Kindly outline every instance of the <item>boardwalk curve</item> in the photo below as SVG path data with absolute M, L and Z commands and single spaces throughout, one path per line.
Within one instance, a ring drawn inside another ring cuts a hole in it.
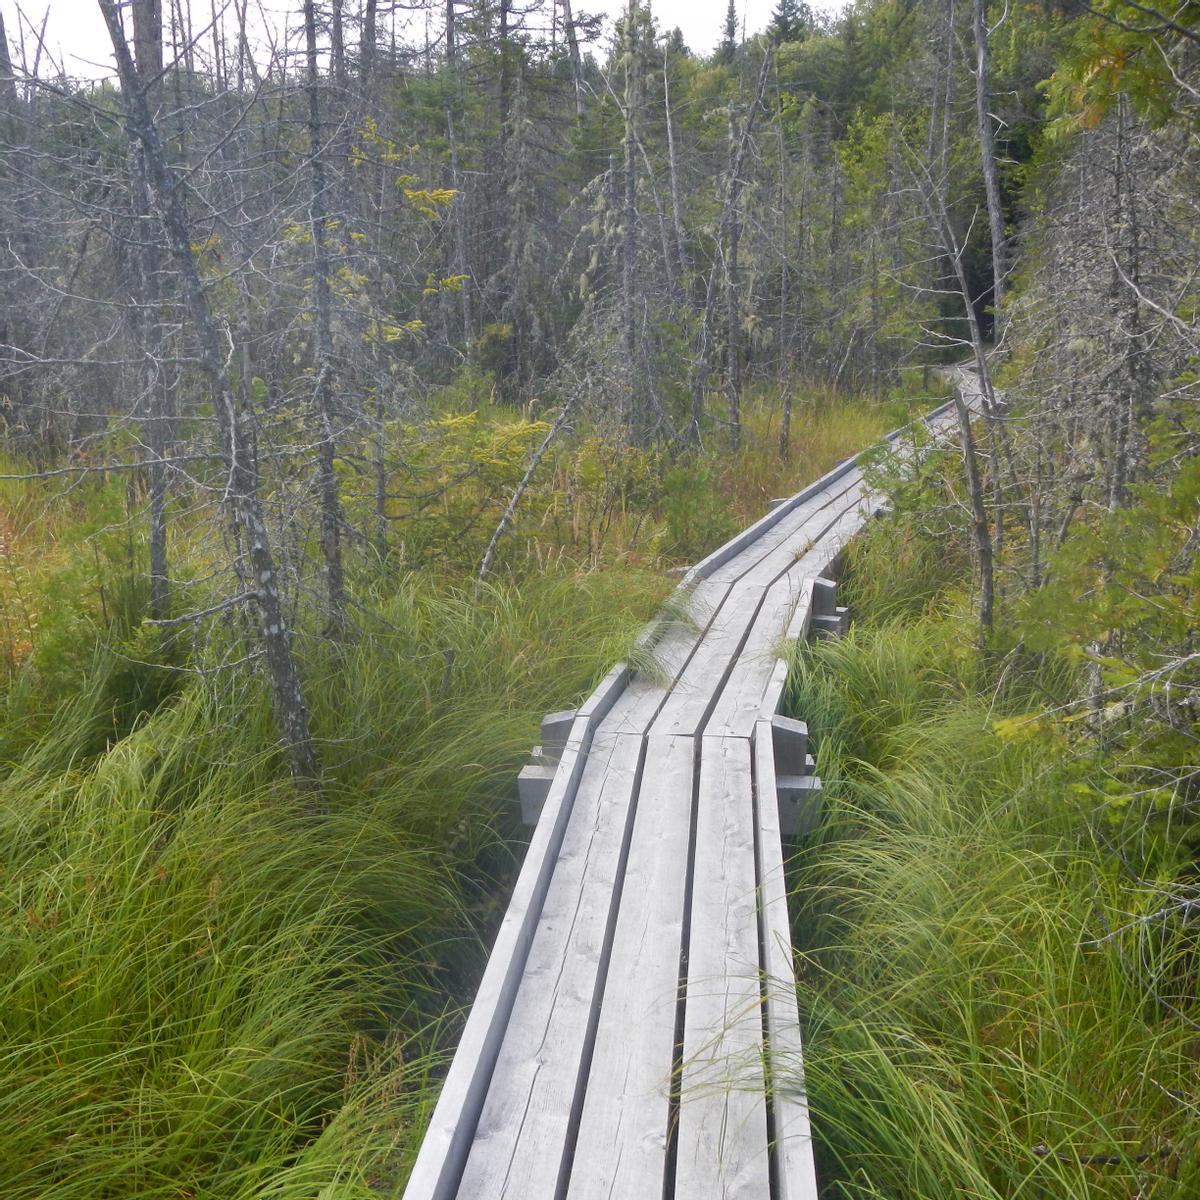
M 671 608 L 640 639 L 654 666 L 637 672 L 619 663 L 576 712 L 555 714 L 543 721 L 543 746 L 520 780 L 523 809 L 536 828 L 404 1197 L 411 1200 L 811 1200 L 816 1194 L 783 870 L 783 840 L 811 821 L 819 791 L 802 723 L 777 716 L 787 678 L 781 641 L 838 633 L 845 621 L 831 577 L 846 545 L 878 505 L 853 458 L 789 499 L 688 571 Z M 949 404 L 924 419 L 938 437 L 954 427 Z M 974 399 L 971 376 L 957 382 Z

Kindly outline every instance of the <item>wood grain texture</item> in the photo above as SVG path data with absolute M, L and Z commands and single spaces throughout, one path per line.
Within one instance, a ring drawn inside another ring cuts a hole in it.
M 572 1105 L 590 1053 L 593 1020 L 607 965 L 607 948 L 624 869 L 624 852 L 641 770 L 642 738 L 600 731 L 593 739 L 552 880 L 541 913 L 460 1186 L 460 1195 L 497 1198 L 554 1196 L 568 1148 Z
M 618 1200 L 623 1197 L 660 1197 L 666 1172 L 670 1089 L 674 1057 L 679 965 L 685 909 L 686 880 L 692 815 L 694 744 L 691 738 L 649 738 L 625 880 L 568 1191 L 569 1200 Z
M 511 1012 L 524 965 L 554 868 L 594 731 L 624 686 L 627 676 L 620 666 L 603 679 L 576 717 L 557 772 L 529 846 L 462 1035 L 404 1193 L 405 1200 L 449 1200 L 458 1195 L 458 1184 Z
M 788 1090 L 784 1080 L 802 1081 L 778 832 L 765 748 L 750 758 L 757 714 L 771 716 L 782 701 L 787 669 L 772 654 L 780 636 L 803 637 L 812 618 L 811 578 L 828 572 L 878 501 L 866 494 L 856 460 L 847 461 L 773 510 L 685 573 L 671 610 L 691 613 L 654 622 L 639 641 L 639 653 L 654 652 L 656 669 L 638 674 L 618 663 L 570 722 L 550 721 L 561 756 L 462 1037 L 405 1193 L 405 1200 L 477 1200 L 510 1194 L 528 1200 L 659 1197 L 669 1163 L 670 1078 L 674 1059 L 681 951 L 686 941 L 687 983 L 674 1182 L 679 1200 L 768 1196 L 763 1018 L 766 1013 L 779 1139 L 774 1149 L 778 1200 L 810 1200 L 813 1195 L 803 1088 Z M 937 439 L 955 428 L 951 404 L 925 420 Z M 762 979 L 781 981 L 760 1005 Z M 688 907 L 689 843 L 695 838 Z M 754 778 L 765 789 L 755 810 Z
M 675 1196 L 710 1200 L 761 1200 L 770 1195 L 760 978 L 754 819 L 749 741 L 738 738 L 705 738 L 701 748 L 692 901 L 689 925 L 685 1014 Z
M 757 724 L 754 737 L 754 778 L 757 872 L 759 884 L 762 957 L 768 1048 L 768 1069 L 773 1118 L 774 1200 L 817 1200 L 817 1185 L 803 1069 L 802 1052 L 781 837 L 775 800 L 775 769 L 771 723 L 766 719 Z

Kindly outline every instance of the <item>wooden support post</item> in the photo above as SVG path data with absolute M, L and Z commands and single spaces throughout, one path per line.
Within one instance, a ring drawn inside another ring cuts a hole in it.
M 814 617 L 810 626 L 810 630 L 813 640 L 842 636 L 847 632 L 849 623 L 849 611 L 844 607 L 838 607 L 833 614 Z
M 817 577 L 813 579 L 812 598 L 813 617 L 832 615 L 836 609 L 836 593 L 837 585 L 835 581 L 825 577 Z
M 770 720 L 775 767 L 778 775 L 798 775 L 807 773 L 804 766 L 810 759 L 807 753 L 808 730 L 805 722 L 779 715 L 773 715 Z
M 572 709 L 551 713 L 542 718 L 541 724 L 542 752 L 545 757 L 556 761 L 560 758 L 568 740 L 577 711 Z
M 521 809 L 521 817 L 524 824 L 528 826 L 536 825 L 549 792 L 558 767 L 553 763 L 535 762 L 524 767 L 518 775 L 518 793 Z
M 518 792 L 522 822 L 528 826 L 536 825 L 565 749 L 578 712 L 572 709 L 547 714 L 541 721 L 542 744 L 533 746 L 530 763 L 518 774 Z
M 813 580 L 812 601 L 812 616 L 809 627 L 811 637 L 816 641 L 822 638 L 842 636 L 848 631 L 849 615 L 848 609 L 836 603 L 836 583 L 830 579 L 819 577 Z
M 781 836 L 789 838 L 803 837 L 812 832 L 818 825 L 821 813 L 820 795 L 822 787 L 821 780 L 813 774 L 799 775 L 777 775 L 776 782 Z M 813 761 L 810 755 L 807 760 L 808 769 L 812 771 Z
M 815 762 L 808 750 L 808 730 L 804 722 L 777 715 L 770 720 L 781 835 L 785 837 L 803 836 L 814 829 L 819 819 L 821 782 L 814 774 Z

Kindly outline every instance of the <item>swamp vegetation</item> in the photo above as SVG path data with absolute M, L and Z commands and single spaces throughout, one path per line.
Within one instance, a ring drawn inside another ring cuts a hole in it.
M 244 4 L 196 21 L 185 3 L 99 0 L 114 58 L 99 74 L 73 76 L 22 10 L 0 0 L 0 1195 L 13 1200 L 348 1200 L 400 1193 L 522 851 L 513 780 L 544 712 L 573 705 L 629 647 L 685 567 L 834 464 L 950 396 L 956 363 L 979 371 L 988 403 L 954 447 L 872 459 L 871 478 L 890 505 L 849 555 L 850 637 L 795 651 L 791 704 L 815 735 L 827 814 L 789 866 L 808 1084 L 826 1196 L 1183 1199 L 1200 1193 L 1197 938 L 1200 459 L 1200 5 L 1120 0 L 857 0 L 836 17 L 781 0 L 764 31 L 741 37 L 734 3 L 714 54 L 698 54 L 631 0 L 611 31 L 568 4 L 297 5 L 291 33 L 257 27 Z

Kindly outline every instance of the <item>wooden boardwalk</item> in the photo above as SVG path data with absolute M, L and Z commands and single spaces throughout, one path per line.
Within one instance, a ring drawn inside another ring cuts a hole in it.
M 840 631 L 846 615 L 835 606 L 832 576 L 842 550 L 877 506 L 854 459 L 787 500 L 687 573 L 672 611 L 689 615 L 654 622 L 642 638 L 655 666 L 636 673 L 618 664 L 579 710 L 546 718 L 541 753 L 521 775 L 522 806 L 535 826 L 526 858 L 405 1194 L 409 1200 L 806 1200 L 816 1195 L 783 869 L 783 838 L 811 821 L 819 791 L 802 724 L 777 716 L 787 678 L 780 645 L 790 639 Z M 954 427 L 948 405 L 925 420 L 937 431 Z

